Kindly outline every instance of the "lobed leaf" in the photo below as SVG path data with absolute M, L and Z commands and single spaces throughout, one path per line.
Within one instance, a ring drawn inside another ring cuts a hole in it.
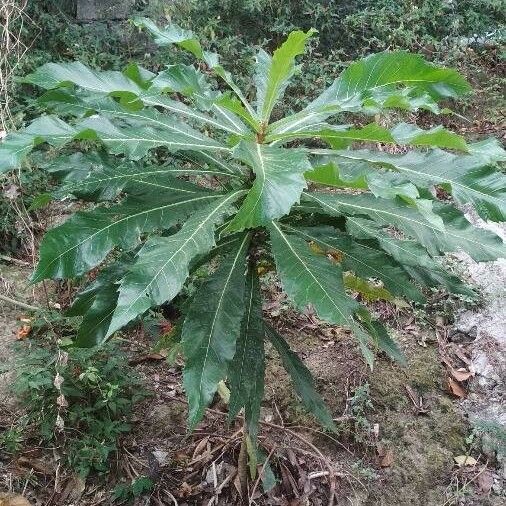
M 246 286 L 244 300 L 245 311 L 242 322 L 240 335 L 237 341 L 236 351 L 233 360 L 230 365 L 228 377 L 231 391 L 229 407 L 229 420 L 235 418 L 242 407 L 244 407 L 246 424 L 251 440 L 255 445 L 259 427 L 260 408 L 264 393 L 265 355 L 264 348 L 264 339 L 265 331 L 262 312 L 262 298 L 255 265 L 249 265 L 246 277 Z
M 244 301 L 247 254 L 250 238 L 249 234 L 245 234 L 234 250 L 222 261 L 218 270 L 206 279 L 196 293 L 186 316 L 182 330 L 182 343 L 186 361 L 183 376 L 183 381 L 187 395 L 189 406 L 188 422 L 191 430 L 201 419 L 205 409 L 209 404 L 217 390 L 219 382 L 226 378 L 228 367 L 236 351 L 236 344 L 241 332 L 241 323 L 245 310 Z
M 193 212 L 219 199 L 220 195 L 181 181 L 173 180 L 171 188 L 169 180 L 166 188 L 156 194 L 148 193 L 130 196 L 120 203 L 109 207 L 76 213 L 63 224 L 47 232 L 44 237 L 40 246 L 40 258 L 32 278 L 33 283 L 48 279 L 74 278 L 81 275 L 101 263 L 110 251 L 116 247 L 128 250 L 138 245 L 142 234 L 158 230 L 167 229 L 182 221 Z
M 283 229 L 298 235 L 307 241 L 313 241 L 335 260 L 342 267 L 343 271 L 351 271 L 361 277 L 380 279 L 388 291 L 397 296 L 407 298 L 422 303 L 425 299 L 418 289 L 410 282 L 409 277 L 403 270 L 402 266 L 391 257 L 382 251 L 367 244 L 355 241 L 349 235 L 327 226 L 313 227 L 292 227 L 288 225 L 282 225 Z
M 287 149 L 267 146 L 242 140 L 234 149 L 233 153 L 235 157 L 251 167 L 256 176 L 253 185 L 236 215 L 228 227 L 228 231 L 237 231 L 261 225 L 289 213 L 293 204 L 298 201 L 303 190 L 306 186 L 304 172 L 312 169 L 303 151 L 295 149 Z
M 352 64 L 336 79 L 334 83 L 300 112 L 273 123 L 269 129 L 269 134 L 279 134 L 296 131 L 320 123 L 327 118 L 341 111 L 375 113 L 382 109 L 397 108 L 413 111 L 421 108 L 439 112 L 436 101 L 441 98 L 456 97 L 469 92 L 471 88 L 465 79 L 454 70 L 435 66 L 425 61 L 421 56 L 400 51 L 394 52 L 389 51 L 371 55 Z
M 110 326 L 107 333 L 107 337 L 150 308 L 171 300 L 179 293 L 189 273 L 189 267 L 192 259 L 211 250 L 215 243 L 214 232 L 215 226 L 219 224 L 232 212 L 233 203 L 245 192 L 238 190 L 222 197 L 216 202 L 194 213 L 184 224 L 180 231 L 168 237 L 152 237 L 146 241 L 138 253 L 135 262 L 120 282 L 118 303 L 111 320 Z
M 432 257 L 447 252 L 462 250 L 466 252 L 477 261 L 493 260 L 505 255 L 506 251 L 503 241 L 496 235 L 488 231 L 475 228 L 470 222 L 466 220 L 463 214 L 451 205 L 437 205 L 435 211 L 445 225 L 443 231 L 424 216 L 416 209 L 397 200 L 388 200 L 375 197 L 369 194 L 356 195 L 314 193 L 303 193 L 305 198 L 319 206 L 323 212 L 335 216 L 360 216 L 367 217 L 383 227 L 395 226 L 408 236 L 419 241 Z
M 267 124 L 275 104 L 282 96 L 288 84 L 290 79 L 295 74 L 295 57 L 303 53 L 305 49 L 305 42 L 317 31 L 312 29 L 305 33 L 301 31 L 294 31 L 290 33 L 287 39 L 274 53 L 272 57 L 260 48 L 256 60 L 254 80 L 256 85 L 257 95 L 257 114 L 265 124 Z
M 299 310 L 304 310 L 309 304 L 313 307 L 319 318 L 334 324 L 351 326 L 353 322 L 353 316 L 361 306 L 346 294 L 343 281 L 343 275 L 341 266 L 333 264 L 326 258 L 313 253 L 307 242 L 299 237 L 286 233 L 279 224 L 273 221 L 269 226 L 271 246 L 279 276 L 284 290 Z
M 426 153 L 413 151 L 403 155 L 398 155 L 366 150 L 351 150 L 329 151 L 319 150 L 319 154 L 328 153 L 324 161 L 332 160 L 339 165 L 341 161 L 347 160 L 368 163 L 372 168 L 383 167 L 397 172 L 397 181 L 409 181 L 422 188 L 441 186 L 450 190 L 453 197 L 459 204 L 471 203 L 482 218 L 494 221 L 506 221 L 506 176 L 489 161 L 484 161 L 481 155 L 457 155 L 439 150 L 432 150 Z

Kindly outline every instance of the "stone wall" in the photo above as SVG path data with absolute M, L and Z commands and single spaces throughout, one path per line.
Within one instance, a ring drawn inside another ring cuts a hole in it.
M 128 17 L 135 0 L 75 0 L 75 11 L 77 20 L 83 21 L 104 20 L 123 19 Z

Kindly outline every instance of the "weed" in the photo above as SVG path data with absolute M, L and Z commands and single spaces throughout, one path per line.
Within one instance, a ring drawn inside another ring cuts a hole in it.
M 26 410 L 26 418 L 33 436 L 40 437 L 60 454 L 69 466 L 85 477 L 92 470 L 102 472 L 107 471 L 109 458 L 117 449 L 118 439 L 131 429 L 128 421 L 133 405 L 145 396 L 140 380 L 129 367 L 125 356 L 114 342 L 100 348 L 81 349 L 77 348 L 60 348 L 47 339 L 41 343 L 31 340 L 16 347 L 15 371 L 16 375 L 12 388 Z M 9 446 L 11 452 L 19 450 L 22 440 L 19 436 L 23 428 L 17 425 L 2 437 L 3 446 Z

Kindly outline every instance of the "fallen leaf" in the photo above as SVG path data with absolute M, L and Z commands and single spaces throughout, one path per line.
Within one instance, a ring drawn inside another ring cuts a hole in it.
M 15 494 L 7 493 L 0 493 L 0 506 L 31 506 L 28 500 L 23 497 L 23 496 Z
M 454 368 L 450 369 L 450 373 L 456 381 L 461 382 L 468 380 L 469 378 L 473 376 L 473 373 L 464 369 L 455 370 Z
M 194 460 L 202 455 L 206 451 L 209 440 L 209 436 L 206 436 L 197 444 L 194 451 L 192 456 L 192 460 Z
M 470 456 L 465 455 L 462 455 L 454 457 L 454 459 L 456 463 L 459 467 L 466 466 L 474 466 L 477 464 L 477 460 Z
M 22 325 L 17 331 L 17 339 L 20 340 L 24 339 L 25 338 L 30 334 L 31 330 L 31 326 L 27 325 Z
M 53 475 L 55 471 L 54 467 L 47 463 L 41 460 L 37 459 L 29 459 L 22 456 L 18 458 L 17 463 L 19 466 L 30 469 L 38 473 L 43 474 L 48 476 Z
M 179 497 L 183 498 L 188 497 L 193 494 L 193 487 L 186 482 L 183 482 L 180 487 L 178 491 L 178 493 Z
M 166 350 L 162 350 L 158 353 L 152 353 L 140 356 L 141 357 L 135 357 L 129 360 L 129 365 L 136 365 L 149 361 L 157 361 L 165 359 L 167 356 L 167 352 Z
M 168 320 L 163 320 L 159 322 L 159 326 L 162 334 L 168 334 L 172 331 L 173 327 L 172 323 Z
M 390 450 L 386 450 L 385 455 L 381 458 L 380 462 L 380 466 L 383 467 L 389 467 L 393 464 L 394 460 L 394 455 L 393 451 L 389 449 Z
M 449 389 L 453 395 L 460 398 L 464 398 L 466 395 L 466 393 L 463 387 L 458 383 L 451 378 L 449 377 L 447 380 Z
M 393 450 L 386 448 L 382 443 L 378 443 L 377 446 L 377 451 L 379 459 L 379 463 L 381 467 L 390 467 L 394 461 L 394 454 Z

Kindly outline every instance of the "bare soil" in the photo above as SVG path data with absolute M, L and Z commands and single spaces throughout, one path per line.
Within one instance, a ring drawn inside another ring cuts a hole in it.
M 449 368 L 441 361 L 449 356 L 447 337 L 451 328 L 436 310 L 416 313 L 383 305 L 376 308 L 379 315 L 390 323 L 408 359 L 408 367 L 402 368 L 381 357 L 372 372 L 367 368 L 348 333 L 317 321 L 312 314 L 299 315 L 291 309 L 274 280 L 269 280 L 266 314 L 274 325 L 283 333 L 314 374 L 318 388 L 328 403 L 340 427 L 337 435 L 324 432 L 301 407 L 273 350 L 268 348 L 269 363 L 266 380 L 266 398 L 263 405 L 261 443 L 277 475 L 278 483 L 271 492 L 263 495 L 261 485 L 250 479 L 247 485 L 250 495 L 255 488 L 252 504 L 281 505 L 327 505 L 333 493 L 335 505 L 394 506 L 501 505 L 501 477 L 493 455 L 483 455 L 480 448 L 471 446 L 465 441 L 472 431 L 457 397 L 448 389 Z M 34 455 L 34 448 L 26 448 L 18 455 L 1 455 L 0 460 L 1 487 L 12 492 L 23 492 L 33 505 L 72 505 L 111 504 L 111 492 L 117 483 L 129 481 L 139 475 L 148 475 L 155 483 L 153 494 L 137 499 L 136 504 L 223 505 L 240 504 L 241 484 L 238 471 L 241 451 L 241 420 L 227 427 L 225 405 L 219 398 L 208 412 L 204 421 L 192 435 L 185 432 L 186 406 L 181 385 L 181 362 L 170 368 L 164 361 L 142 361 L 137 367 L 153 396 L 137 406 L 134 418 L 134 430 L 121 441 L 119 450 L 107 477 L 89 477 L 83 485 L 68 471 L 63 470 L 45 475 L 25 465 Z M 25 285 L 30 268 L 2 265 L 1 277 L 11 296 L 30 303 L 44 303 L 46 296 Z M 24 310 L 2 303 L 0 336 L 2 360 L 9 361 L 9 344 L 15 340 Z M 0 395 L 5 399 L 0 416 L 1 427 L 7 428 L 20 414 L 7 391 L 8 377 L 0 384 Z M 126 348 L 134 361 L 145 355 L 150 343 L 141 331 L 128 336 L 131 342 Z M 454 457 L 471 453 L 479 464 L 457 468 Z M 356 388 L 370 385 L 366 403 L 356 411 Z M 37 448 L 37 459 L 52 462 L 51 450 Z M 492 477 L 496 490 L 481 486 L 483 475 Z M 461 382 L 462 389 L 467 390 L 467 382 Z M 470 352 L 461 346 L 463 355 Z M 54 461 L 51 469 L 59 469 Z

